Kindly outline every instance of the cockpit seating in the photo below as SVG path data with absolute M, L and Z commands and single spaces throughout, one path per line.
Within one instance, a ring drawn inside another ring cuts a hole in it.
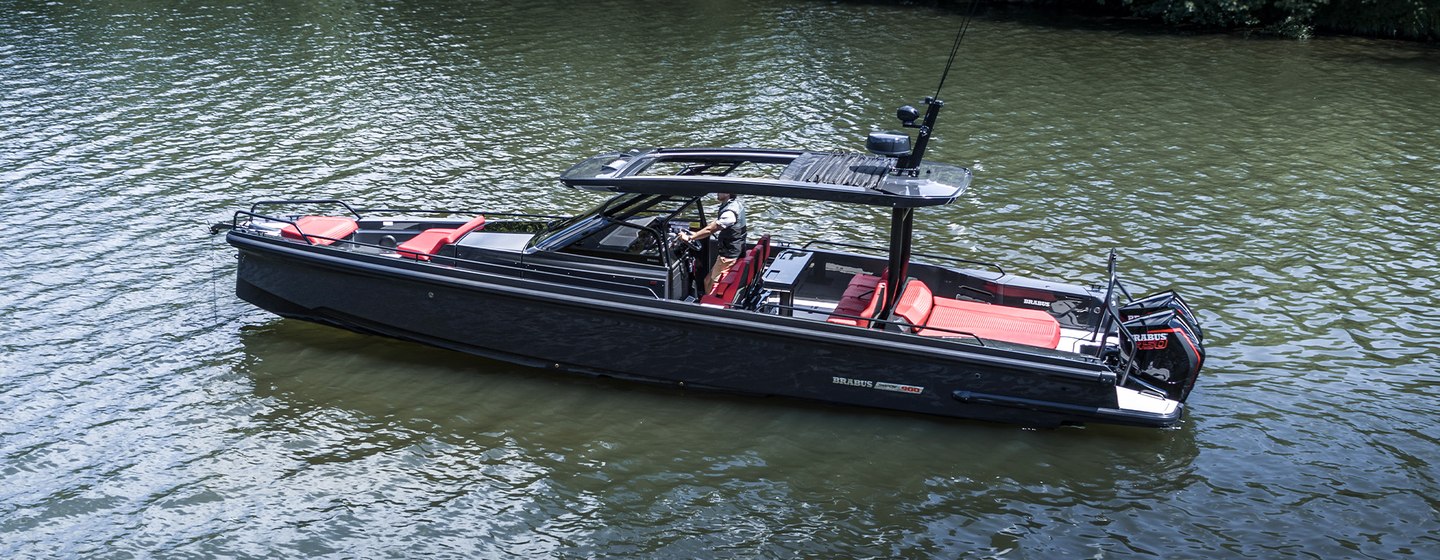
M 874 315 L 878 303 L 882 298 L 874 297 L 878 293 L 883 293 L 887 284 L 884 281 L 885 271 L 880 275 L 856 274 L 849 282 L 838 303 L 827 322 L 868 328 L 870 324 L 869 318 Z
M 457 228 L 432 228 L 423 231 L 419 234 L 396 247 L 396 252 L 402 257 L 415 259 L 423 261 L 429 261 L 433 255 L 443 247 L 457 242 L 465 235 L 475 230 L 482 229 L 485 223 L 485 218 L 482 214 Z
M 717 307 L 728 307 L 743 299 L 759 278 L 769 256 L 770 248 L 770 235 L 763 235 L 758 242 L 737 261 L 700 301 L 702 305 Z

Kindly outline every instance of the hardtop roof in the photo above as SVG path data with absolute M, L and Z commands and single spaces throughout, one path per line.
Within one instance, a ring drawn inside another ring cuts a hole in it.
M 820 200 L 899 208 L 909 208 L 949 204 L 960 196 L 969 185 L 973 174 L 966 168 L 943 164 L 922 164 L 916 177 L 894 171 L 895 159 L 887 157 L 848 153 L 740 148 L 660 148 L 635 152 L 602 154 L 588 159 L 564 172 L 559 179 L 568 186 L 595 191 L 699 196 L 717 192 L 787 198 Z M 746 165 L 784 167 L 765 176 L 744 176 L 732 173 Z M 646 173 L 657 167 L 671 170 L 664 174 Z

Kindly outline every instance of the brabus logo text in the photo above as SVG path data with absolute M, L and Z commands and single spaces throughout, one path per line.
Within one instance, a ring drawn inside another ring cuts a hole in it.
M 1138 349 L 1141 350 L 1161 350 L 1166 348 L 1168 344 L 1168 335 L 1164 333 L 1146 333 L 1134 335 Z
M 837 384 L 867 388 L 874 388 L 874 382 L 872 381 L 853 379 L 842 377 L 832 377 L 832 383 Z
M 1039 300 L 1029 299 L 1022 299 L 1025 305 L 1048 308 L 1051 307 L 1051 302 Z
M 831 383 L 849 386 L 919 395 L 924 391 L 924 387 L 901 384 L 856 379 L 834 376 Z

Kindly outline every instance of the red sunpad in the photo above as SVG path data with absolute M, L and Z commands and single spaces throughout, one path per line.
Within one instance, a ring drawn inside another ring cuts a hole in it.
M 329 245 L 338 240 L 349 236 L 358 230 L 358 225 L 353 219 L 342 217 L 314 216 L 304 216 L 296 220 L 296 225 L 287 225 L 280 229 L 282 236 L 291 239 L 302 240 L 301 232 L 303 231 L 305 240 L 314 245 Z

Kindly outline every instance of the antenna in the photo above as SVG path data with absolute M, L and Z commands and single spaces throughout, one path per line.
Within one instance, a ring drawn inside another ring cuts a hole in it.
M 976 8 L 978 4 L 978 0 L 971 0 L 969 9 L 958 30 L 944 70 L 941 77 L 935 94 L 932 99 L 939 99 L 945 81 L 957 55 L 960 46 L 973 18 Z
M 941 91 L 956 58 L 960 46 L 974 16 L 979 0 L 971 0 L 969 9 L 957 31 L 946 65 L 941 77 L 934 96 L 925 98 L 923 102 L 928 106 L 922 125 L 914 123 L 919 117 L 919 111 L 910 105 L 902 106 L 897 112 L 897 116 L 901 121 L 903 127 L 919 129 L 913 151 L 900 157 L 896 164 L 896 173 L 918 176 L 918 169 L 932 133 L 938 114 L 945 103 L 939 99 Z M 889 139 L 893 146 L 894 138 Z M 893 149 L 891 155 L 897 155 Z

